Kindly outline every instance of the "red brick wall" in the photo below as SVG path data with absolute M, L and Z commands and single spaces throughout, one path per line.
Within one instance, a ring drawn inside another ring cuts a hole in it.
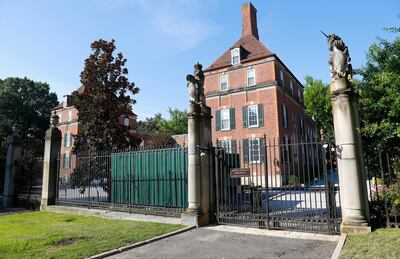
M 255 69 L 255 78 L 256 84 L 263 84 L 270 83 L 276 81 L 275 72 L 275 66 L 273 61 L 257 64 L 257 62 L 248 63 L 244 65 L 239 68 L 224 69 L 216 71 L 213 71 L 213 73 L 206 73 L 205 84 L 205 95 L 207 95 L 220 92 L 220 77 L 224 72 L 228 78 L 228 88 L 229 90 L 242 88 L 247 86 L 247 70 L 251 67 Z

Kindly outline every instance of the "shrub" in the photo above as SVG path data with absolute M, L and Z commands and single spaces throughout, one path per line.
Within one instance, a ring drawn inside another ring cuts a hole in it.
M 290 175 L 288 179 L 288 185 L 292 187 L 294 187 L 299 186 L 300 182 L 298 177 L 294 175 Z

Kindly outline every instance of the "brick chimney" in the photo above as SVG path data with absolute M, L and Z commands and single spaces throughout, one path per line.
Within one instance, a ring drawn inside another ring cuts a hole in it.
M 245 36 L 252 35 L 259 40 L 259 38 L 257 26 L 257 19 L 256 15 L 257 11 L 250 1 L 249 3 L 244 3 L 242 6 L 242 36 Z

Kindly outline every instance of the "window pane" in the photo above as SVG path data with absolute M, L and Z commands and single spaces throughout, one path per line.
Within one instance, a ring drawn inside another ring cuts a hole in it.
M 225 75 L 221 75 L 220 80 L 220 88 L 222 91 L 227 90 L 228 87 L 227 82 L 227 76 Z
M 229 109 L 223 109 L 225 110 L 221 110 L 221 130 L 229 130 L 230 128 L 230 118 Z
M 247 84 L 250 86 L 255 84 L 255 74 L 254 69 L 251 69 L 247 71 Z
M 253 138 L 255 139 L 249 139 L 249 161 L 253 163 L 261 162 L 260 161 L 260 152 L 259 139 L 257 138 Z
M 249 127 L 254 126 L 258 126 L 258 109 L 257 105 L 250 105 L 252 106 L 248 106 L 248 115 Z

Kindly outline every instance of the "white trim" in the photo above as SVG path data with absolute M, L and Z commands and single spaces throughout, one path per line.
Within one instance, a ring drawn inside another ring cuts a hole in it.
M 246 81 L 248 82 L 246 82 L 247 86 L 252 86 L 256 85 L 256 80 L 255 69 L 253 68 L 249 69 L 247 71 Z M 249 78 L 252 78 L 248 76 L 250 75 L 248 74 L 252 71 L 253 73 L 253 84 L 249 84 Z
M 70 108 L 67 112 L 67 122 L 68 122 L 72 121 L 72 111 Z
M 258 105 L 256 104 L 254 105 L 249 105 L 247 108 L 247 114 L 248 124 L 248 128 L 252 128 L 259 127 L 259 116 Z M 256 113 L 256 125 L 250 125 L 250 107 L 255 107 Z
M 229 83 L 228 75 L 226 74 L 222 74 L 221 76 L 220 74 L 219 81 L 220 91 L 225 91 L 229 90 L 229 85 L 228 81 Z M 226 78 L 225 79 L 226 87 L 226 89 L 222 89 L 222 77 Z
M 249 140 L 248 138 L 249 148 L 248 146 L 249 152 L 249 163 L 260 163 L 261 159 L 261 153 L 260 142 L 260 138 L 250 138 Z M 258 160 L 253 160 L 253 157 L 252 152 L 255 151 L 252 147 L 256 146 L 250 142 L 254 141 L 255 140 L 257 141 L 258 151 Z
M 240 49 L 240 47 L 235 47 L 237 48 L 233 48 L 231 51 L 231 63 L 232 65 L 236 65 L 240 64 L 241 60 Z M 238 62 L 236 63 L 234 63 L 234 57 L 238 56 L 236 57 L 238 57 Z
M 221 110 L 220 111 L 220 121 L 221 119 L 220 123 L 221 127 L 220 125 L 220 131 L 226 131 L 230 130 L 230 109 L 223 109 Z M 226 112 L 225 116 L 227 113 L 228 126 L 227 128 L 223 128 L 223 113 Z

